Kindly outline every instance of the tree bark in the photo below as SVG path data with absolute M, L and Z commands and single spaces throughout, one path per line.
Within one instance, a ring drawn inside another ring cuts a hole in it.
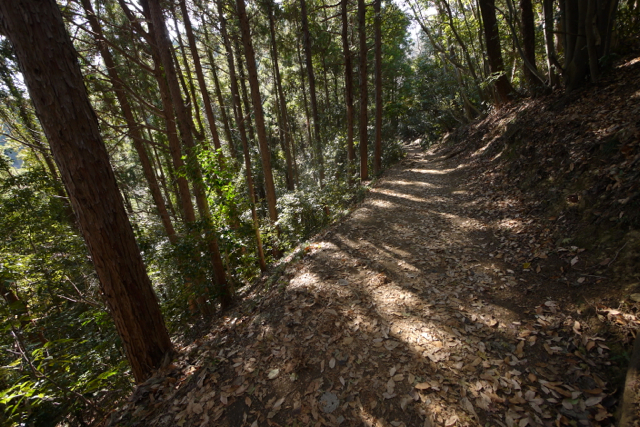
M 366 29 L 366 8 L 364 0 L 358 0 L 359 41 L 360 43 L 360 124 L 360 140 L 359 144 L 360 148 L 360 179 L 362 183 L 368 180 L 368 111 L 367 113 L 368 101 L 367 72 L 367 52 Z
M 224 99 L 222 93 L 214 59 L 211 48 L 207 46 L 206 51 L 212 76 L 214 81 L 214 87 L 220 108 L 220 112 L 224 127 L 225 135 L 227 139 L 231 157 L 237 160 L 238 154 L 235 146 L 235 142 L 232 135 L 231 128 Z M 209 45 L 210 42 L 206 24 L 203 22 L 205 42 Z
M 217 240 L 212 229 L 211 215 L 199 165 L 195 156 L 195 143 L 191 132 L 192 127 L 188 112 L 181 95 L 178 81 L 171 54 L 171 45 L 159 0 L 143 0 L 143 5 L 148 6 L 149 16 L 154 28 L 155 39 L 167 81 L 183 144 L 187 150 L 187 158 L 189 162 L 194 182 L 194 191 L 199 212 L 205 224 L 206 239 L 212 263 L 215 280 L 218 290 L 220 301 L 223 309 L 231 305 L 232 291 L 227 282 L 226 275 L 219 249 Z
M 353 77 L 351 57 L 351 53 L 349 45 L 348 32 L 348 0 L 341 0 L 342 31 L 341 35 L 342 39 L 344 62 L 345 60 L 345 102 L 346 106 L 347 144 L 347 181 L 351 186 L 353 179 L 355 172 L 355 153 L 353 141 L 354 127 L 353 89 Z
M 544 27 L 545 41 L 545 47 L 547 63 L 548 76 L 549 86 L 553 87 L 558 84 L 557 74 L 556 74 L 554 69 L 556 60 L 555 56 L 554 37 L 554 10 L 553 6 L 554 0 L 543 0 Z
M 220 29 L 222 39 L 226 53 L 231 90 L 234 116 L 239 130 L 243 150 L 243 154 L 245 166 L 245 176 L 250 203 L 254 232 L 256 236 L 257 253 L 261 271 L 266 271 L 267 267 L 263 247 L 258 216 L 257 216 L 255 192 L 252 168 L 251 156 L 249 150 L 249 145 L 243 117 L 242 105 L 240 97 L 234 63 L 233 52 L 228 36 L 226 26 L 226 19 L 223 12 L 222 5 L 222 1 L 218 0 L 217 5 L 219 13 Z
M 287 189 L 291 191 L 295 189 L 293 170 L 290 146 L 291 146 L 291 134 L 288 122 L 288 115 L 286 105 L 286 101 L 283 90 L 279 65 L 278 53 L 276 40 L 275 27 L 273 8 L 274 5 L 273 0 L 267 0 L 267 6 L 269 18 L 269 25 L 272 48 L 273 62 L 274 67 L 276 88 L 279 100 L 280 115 L 282 123 L 283 141 L 285 158 L 287 169 L 286 179 Z
M 382 168 L 381 160 L 382 152 L 382 73 L 381 40 L 381 0 L 374 0 L 375 19 L 374 17 L 375 45 L 375 101 L 376 105 L 375 126 L 374 166 L 374 174 L 378 174 Z
M 140 129 L 134 117 L 132 108 L 130 104 L 118 73 L 114 59 L 107 45 L 100 25 L 89 0 L 81 0 L 87 18 L 94 34 L 99 52 L 105 63 L 108 75 L 112 85 L 126 123 L 136 151 L 139 157 L 143 170 L 144 175 L 148 185 L 162 223 L 169 239 L 172 244 L 177 244 L 177 239 L 176 232 L 169 215 L 147 152 L 145 147 Z
M 256 139 L 251 111 L 251 107 L 248 96 L 249 91 L 247 90 L 246 83 L 247 80 L 242 59 L 243 53 L 236 34 L 233 38 L 234 43 L 235 57 L 237 65 L 237 72 L 240 83 L 239 88 L 243 103 L 244 109 L 246 114 L 243 118 L 247 123 L 246 127 L 250 142 L 254 144 L 256 143 Z
M 48 140 L 95 266 L 106 302 L 113 317 L 137 382 L 143 382 L 159 366 L 172 347 L 160 310 L 126 214 L 104 143 L 99 132 L 97 116 L 90 104 L 74 49 L 66 32 L 61 14 L 54 0 L 17 0 L 0 3 L 0 17 L 5 35 L 11 40 L 37 113 Z
M 535 48 L 535 23 L 531 0 L 520 0 L 521 22 L 521 28 L 524 54 L 527 59 L 533 68 L 536 69 Z M 525 65 L 524 70 L 525 78 L 528 84 L 530 92 L 535 92 L 539 82 L 537 78 L 529 68 Z
M 205 111 L 214 146 L 217 151 L 221 148 L 220 140 L 210 97 L 208 93 L 195 38 L 193 32 L 185 0 L 180 0 L 179 2 L 187 37 L 193 60 L 197 79 L 205 109 Z M 223 162 L 224 157 L 221 153 L 218 161 Z
M 270 219 L 273 225 L 276 225 L 278 218 L 276 206 L 277 201 L 271 166 L 270 151 L 268 143 L 263 111 L 256 64 L 255 54 L 251 38 L 248 18 L 246 12 L 244 0 L 236 0 L 242 40 L 244 49 L 253 105 L 254 116 L 259 145 L 260 146 L 262 163 L 265 182 L 266 195 Z
M 309 85 L 310 100 L 311 106 L 313 123 L 314 127 L 313 144 L 315 148 L 318 169 L 319 173 L 319 184 L 322 189 L 324 181 L 324 170 L 323 147 L 321 135 L 316 93 L 315 75 L 314 73 L 311 48 L 311 39 L 309 31 L 308 17 L 306 4 L 306 0 L 300 0 L 301 8 L 301 16 L 303 36 L 303 42 L 305 53 L 305 60 Z
M 498 106 L 508 102 L 512 99 L 512 95 L 513 89 L 504 71 L 504 65 L 500 41 L 500 36 L 496 20 L 494 0 L 479 0 L 479 4 L 482 16 L 488 60 L 491 73 L 496 77 L 495 82 L 495 86 L 497 95 L 496 99 Z

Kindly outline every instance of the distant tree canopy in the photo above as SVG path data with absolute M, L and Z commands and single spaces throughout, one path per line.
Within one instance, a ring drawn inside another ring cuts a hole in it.
M 537 96 L 555 89 L 571 91 L 599 78 L 615 55 L 637 42 L 640 25 L 638 1 L 425 0 L 391 1 L 231 0 L 71 0 L 66 2 L 22 0 L 0 6 L 0 145 L 20 152 L 21 168 L 0 155 L 0 309 L 4 334 L 0 335 L 0 422 L 10 425 L 82 425 L 160 365 L 171 347 L 163 322 L 171 333 L 232 304 L 238 289 L 250 283 L 282 255 L 341 214 L 366 190 L 362 185 L 402 156 L 401 141 L 418 137 L 430 142 L 457 126 L 523 96 Z M 54 39 L 29 28 L 36 21 L 56 34 Z

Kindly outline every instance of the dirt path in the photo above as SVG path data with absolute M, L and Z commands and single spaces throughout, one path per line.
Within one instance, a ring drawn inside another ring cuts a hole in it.
M 494 218 L 466 186 L 468 172 L 454 162 L 408 146 L 408 158 L 390 170 L 371 190 L 370 195 L 350 216 L 327 230 L 307 248 L 305 257 L 290 265 L 272 290 L 251 311 L 230 316 L 211 333 L 207 341 L 195 343 L 160 377 L 138 389 L 127 408 L 138 415 L 125 417 L 132 425 L 225 426 L 441 426 L 494 426 L 611 425 L 612 390 L 607 388 L 610 357 L 607 346 L 579 317 L 572 303 L 562 300 L 564 282 L 554 282 L 541 254 L 535 264 L 519 262 L 539 246 L 524 247 L 508 236 L 516 236 L 505 218 Z M 114 420 L 111 425 L 125 425 Z

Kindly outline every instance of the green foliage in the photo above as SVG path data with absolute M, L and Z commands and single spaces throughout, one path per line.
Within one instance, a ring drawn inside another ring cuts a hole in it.
M 79 414 L 90 409 L 70 393 L 79 393 L 97 403 L 108 397 L 113 397 L 113 390 L 124 392 L 130 387 L 126 373 L 128 369 L 121 352 L 118 338 L 110 318 L 99 301 L 97 285 L 83 242 L 68 214 L 64 199 L 57 196 L 57 184 L 39 169 L 14 171 L 0 179 L 0 227 L 4 232 L 0 244 L 1 261 L 0 274 L 4 289 L 9 290 L 19 299 L 17 303 L 0 305 L 1 324 L 0 345 L 0 408 L 6 424 L 41 425 L 55 425 L 64 419 L 73 424 L 79 422 Z

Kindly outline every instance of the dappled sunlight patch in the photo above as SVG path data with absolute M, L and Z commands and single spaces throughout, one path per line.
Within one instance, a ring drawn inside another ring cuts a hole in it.
M 455 169 L 456 168 L 444 169 L 446 168 L 440 169 L 433 169 L 415 168 L 411 168 L 413 169 L 408 169 L 409 172 L 413 173 L 429 175 L 446 175 L 454 171 Z
M 248 309 L 218 326 L 207 343 L 194 344 L 178 363 L 179 379 L 168 395 L 152 392 L 155 400 L 148 407 L 167 401 L 168 424 L 185 421 L 184 425 L 199 425 L 206 421 L 220 425 L 332 425 L 407 426 L 551 425 L 560 419 L 604 420 L 609 418 L 607 400 L 611 392 L 599 367 L 607 360 L 609 348 L 560 301 L 548 298 L 527 307 L 512 296 L 535 291 L 538 278 L 530 267 L 517 269 L 504 261 L 511 246 L 508 236 L 516 235 L 521 219 L 499 219 L 491 229 L 481 220 L 483 205 L 470 203 L 465 192 L 457 190 L 458 177 L 417 174 L 415 182 L 392 175 L 408 172 L 399 168 L 381 180 L 368 199 L 349 218 L 331 228 L 309 246 L 302 258 L 290 264 L 265 297 L 257 300 L 258 310 Z M 407 203 L 391 203 L 384 197 L 408 197 L 398 191 L 422 191 L 431 193 Z M 627 318 L 610 309 L 605 314 L 612 322 Z M 517 205 L 516 199 L 500 201 L 507 207 Z

